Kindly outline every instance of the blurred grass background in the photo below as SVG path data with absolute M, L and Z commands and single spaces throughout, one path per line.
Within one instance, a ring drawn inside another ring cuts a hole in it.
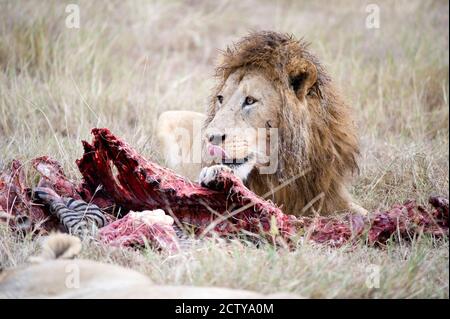
M 214 65 L 219 51 L 251 31 L 270 30 L 291 33 L 312 43 L 310 49 L 321 58 L 353 107 L 358 123 L 362 149 L 360 161 L 361 173 L 355 180 L 352 191 L 359 202 L 369 210 L 386 207 L 411 197 L 425 203 L 430 193 L 448 196 L 449 178 L 449 14 L 449 2 L 444 0 L 308 1 L 196 1 L 69 1 L 80 6 L 80 29 L 70 29 L 65 26 L 67 1 L 0 1 L 0 166 L 13 158 L 21 159 L 24 163 L 37 156 L 48 154 L 59 160 L 72 178 L 80 178 L 74 162 L 82 153 L 80 139 L 89 139 L 90 128 L 97 126 L 108 127 L 147 156 L 159 160 L 152 133 L 157 116 L 165 110 L 184 109 L 203 111 L 213 82 Z M 448 243 L 436 248 L 436 260 L 423 255 L 408 255 L 419 263 L 428 263 L 437 268 L 424 293 L 417 283 L 398 294 L 381 293 L 381 296 L 448 296 Z M 374 3 L 380 7 L 380 29 L 365 28 L 368 3 Z M 186 283 L 217 284 L 214 279 L 196 281 L 193 276 L 184 278 Z M 288 289 L 313 295 L 300 285 Z M 260 251 L 261 262 L 266 261 L 266 251 Z M 338 270 L 354 267 L 343 262 Z M 219 259 L 210 260 L 212 266 L 221 264 Z M 260 289 L 257 284 L 247 284 L 251 288 Z M 248 268 L 255 261 L 249 257 Z M 247 254 L 259 254 L 250 249 Z M 286 272 L 293 277 L 298 272 Z

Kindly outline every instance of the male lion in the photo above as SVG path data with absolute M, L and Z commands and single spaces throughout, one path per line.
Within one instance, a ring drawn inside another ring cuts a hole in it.
M 325 214 L 337 211 L 347 210 L 365 213 L 364 209 L 354 203 L 346 187 L 349 177 L 358 169 L 356 159 L 359 152 L 355 126 L 351 118 L 349 108 L 335 88 L 331 79 L 317 58 L 307 50 L 305 42 L 295 40 L 292 36 L 271 32 L 258 32 L 248 36 L 222 53 L 221 61 L 216 70 L 218 83 L 212 95 L 205 120 L 203 134 L 203 168 L 198 181 L 212 188 L 219 171 L 225 169 L 232 170 L 254 192 L 272 200 L 287 213 L 298 215 L 317 213 Z M 163 113 L 165 120 L 158 128 L 161 143 L 173 132 L 167 122 L 168 117 L 179 127 L 188 129 L 190 136 L 196 135 L 190 131 L 192 119 L 200 117 L 196 112 L 172 113 L 170 117 Z M 176 151 L 163 149 L 166 158 L 174 158 Z M 183 152 L 192 145 L 180 144 L 177 150 Z M 269 169 L 273 164 L 274 151 L 276 156 L 275 170 Z M 214 157 L 222 162 L 212 166 Z M 276 135 L 268 134 L 275 130 Z

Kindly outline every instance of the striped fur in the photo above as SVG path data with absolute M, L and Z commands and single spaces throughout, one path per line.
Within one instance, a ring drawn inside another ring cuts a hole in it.
M 35 189 L 34 195 L 48 205 L 51 213 L 56 216 L 61 223 L 70 234 L 82 237 L 89 235 L 95 234 L 98 228 L 100 228 L 106 225 L 107 221 L 104 214 L 97 205 L 88 203 L 82 200 L 78 200 L 71 198 L 61 197 L 42 187 Z

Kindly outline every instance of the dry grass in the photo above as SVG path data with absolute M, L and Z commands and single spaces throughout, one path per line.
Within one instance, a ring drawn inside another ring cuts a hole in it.
M 214 286 L 249 289 L 265 293 L 288 291 L 305 297 L 320 298 L 448 298 L 449 259 L 448 252 L 448 240 L 436 241 L 429 238 L 423 238 L 411 244 L 391 243 L 385 250 L 370 248 L 364 245 L 336 249 L 310 244 L 302 244 L 292 251 L 281 249 L 276 250 L 269 245 L 259 248 L 236 241 L 229 243 L 204 242 L 201 246 L 172 256 L 146 249 L 139 251 L 117 249 L 94 243 L 85 243 L 81 257 L 120 265 L 146 273 L 156 284 L 182 284 L 202 286 Z M 0 263 L 6 268 L 19 266 L 26 262 L 27 258 L 37 253 L 38 247 L 36 240 L 12 236 L 10 232 L 0 226 Z M 373 267 L 379 267 L 379 286 L 372 287 L 367 285 L 378 281 L 371 281 L 371 274 L 375 274 Z
M 217 51 L 251 30 L 268 29 L 292 33 L 311 42 L 311 49 L 320 56 L 353 105 L 359 125 L 362 145 L 361 172 L 353 187 L 354 196 L 368 209 L 383 208 L 410 197 L 423 203 L 432 192 L 449 196 L 449 101 L 449 60 L 448 1 L 376 1 L 381 11 L 380 30 L 365 29 L 365 5 L 375 1 L 277 1 L 122 1 L 80 1 L 81 29 L 65 28 L 65 4 L 59 1 L 0 1 L 0 164 L 16 157 L 27 162 L 38 155 L 51 154 L 61 162 L 71 177 L 80 178 L 73 161 L 81 155 L 80 139 L 89 139 L 89 130 L 95 126 L 109 127 L 149 157 L 159 160 L 151 133 L 158 113 L 170 109 L 188 109 L 203 111 L 213 82 L 212 75 Z M 234 243 L 227 246 L 211 244 L 172 258 L 145 250 L 140 253 L 87 245 L 85 256 L 126 265 L 144 271 L 158 283 L 183 283 L 247 288 L 268 292 L 287 290 L 314 297 L 449 297 L 448 285 L 449 271 L 448 241 L 438 242 L 425 238 L 411 244 L 393 244 L 385 251 L 364 247 L 334 250 L 303 244 L 295 252 L 275 251 L 270 247 L 259 249 Z M 35 243 L 15 237 L 2 229 L 0 245 L 0 264 L 6 267 L 22 264 L 27 256 L 35 250 Z M 372 263 L 381 266 L 381 285 L 379 289 L 367 289 L 365 267 Z M 36 173 L 29 171 L 30 182 Z

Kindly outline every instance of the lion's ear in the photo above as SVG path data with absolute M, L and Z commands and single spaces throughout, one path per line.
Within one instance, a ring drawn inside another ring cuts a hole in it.
M 309 61 L 305 59 L 300 59 L 292 62 L 290 64 L 288 72 L 289 76 L 289 83 L 299 99 L 303 99 L 308 93 L 312 86 L 316 83 L 317 79 L 317 69 L 315 65 Z

